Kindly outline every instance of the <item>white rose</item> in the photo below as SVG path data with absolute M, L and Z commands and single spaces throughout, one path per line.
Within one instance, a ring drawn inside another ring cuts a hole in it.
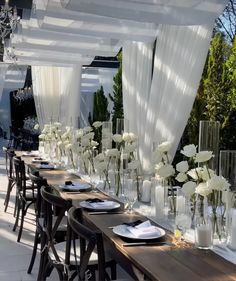
M 191 145 L 187 145 L 183 147 L 183 150 L 181 150 L 181 153 L 186 156 L 189 157 L 193 157 L 196 153 L 196 146 L 193 144 L 189 144 Z
M 130 137 L 129 133 L 123 133 L 123 136 L 122 137 L 125 142 L 130 142 L 131 141 L 131 137 Z
M 172 142 L 166 141 L 158 145 L 158 149 L 157 147 L 158 151 L 159 151 L 164 153 L 169 151 L 170 149 L 172 144 L 170 143 Z
M 133 142 L 137 140 L 137 136 L 133 133 L 129 133 L 130 141 L 131 142 Z
M 187 180 L 188 179 L 186 174 L 184 173 L 178 173 L 178 174 L 175 179 L 179 182 L 183 182 Z
M 182 192 L 187 196 L 192 196 L 195 192 L 196 186 L 197 186 L 195 182 L 191 181 L 186 182 L 185 184 L 183 184 L 182 188 Z
M 40 140 L 45 140 L 45 134 L 41 134 L 38 136 Z
M 89 126 L 83 128 L 84 132 L 88 133 L 89 132 L 93 131 L 93 128 Z
M 34 129 L 37 130 L 39 129 L 39 124 L 38 123 L 34 125 Z
M 215 175 L 215 172 L 213 170 L 209 169 L 205 166 L 204 166 L 201 171 L 201 178 L 205 181 L 209 180 L 211 178 Z
M 206 182 L 201 182 L 203 183 L 198 184 L 196 188 L 195 193 L 202 195 L 200 196 L 205 196 L 209 195 L 212 191 L 212 189 L 208 186 Z
M 93 140 L 91 142 L 91 146 L 95 147 L 99 145 L 99 143 Z
M 113 138 L 113 141 L 117 143 L 121 143 L 123 140 L 122 135 L 118 134 L 114 134 L 116 135 L 113 135 L 112 140 Z
M 120 155 L 120 151 L 119 153 L 118 149 L 114 148 L 115 149 L 108 149 L 106 152 L 106 156 L 109 157 L 118 157 Z
M 102 126 L 102 122 L 100 121 L 95 121 L 92 125 L 93 127 L 97 129 L 98 128 Z
M 195 168 L 188 171 L 187 173 L 192 179 L 197 180 L 203 179 L 202 178 L 202 168 L 200 167 L 196 168 Z
M 213 156 L 212 151 L 200 151 L 200 152 L 196 154 L 195 162 L 199 163 L 204 162 L 206 162 L 210 160 L 214 155 Z
M 176 165 L 176 169 L 179 173 L 180 172 L 184 173 L 188 171 L 189 167 L 188 162 L 186 161 L 182 161 L 180 162 Z
M 164 165 L 163 165 L 159 168 L 156 170 L 156 172 L 160 177 L 164 178 L 169 177 L 173 175 L 174 175 L 175 171 L 175 170 L 171 164 L 166 164 Z
M 213 190 L 216 190 L 221 191 L 226 190 L 228 189 L 230 185 L 226 179 L 224 177 L 215 175 L 215 177 L 214 175 L 211 179 L 210 178 L 207 182 L 209 188 Z

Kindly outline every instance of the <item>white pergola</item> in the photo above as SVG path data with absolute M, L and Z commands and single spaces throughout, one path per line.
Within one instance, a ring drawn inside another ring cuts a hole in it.
M 32 65 L 32 73 L 34 93 L 38 117 L 41 125 L 52 120 L 58 120 L 65 124 L 75 125 L 78 119 L 80 107 L 80 81 L 82 65 L 90 63 L 95 56 L 114 56 L 122 46 L 123 52 L 123 89 L 124 111 L 125 118 L 129 120 L 129 130 L 137 134 L 139 138 L 139 152 L 143 170 L 147 172 L 150 168 L 152 142 L 173 141 L 172 155 L 174 155 L 189 116 L 197 91 L 208 50 L 215 19 L 220 15 L 227 4 L 227 0 L 60 0 L 34 0 L 31 13 L 25 13 L 21 22 L 21 26 L 5 46 L 4 62 L 10 62 L 7 52 L 14 53 L 17 59 L 17 65 Z

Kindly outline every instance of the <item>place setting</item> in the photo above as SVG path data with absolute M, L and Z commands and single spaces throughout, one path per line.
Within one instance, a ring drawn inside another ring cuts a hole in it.
M 91 184 L 88 183 L 83 181 L 74 181 L 76 182 L 69 181 L 65 181 L 65 183 L 61 185 L 59 185 L 59 188 L 63 191 L 75 193 L 86 192 L 91 191 L 92 187 Z
M 38 169 L 42 169 L 51 170 L 55 169 L 55 168 L 54 164 L 51 163 L 47 161 L 41 161 L 34 166 Z
M 81 202 L 80 201 L 80 206 L 84 208 L 89 211 L 88 214 L 90 215 L 109 214 L 115 214 L 122 213 L 124 212 L 119 210 L 121 204 L 117 202 L 112 200 L 108 200 L 97 198 L 89 198 L 85 200 Z
M 170 245 L 169 241 L 165 241 L 165 234 L 166 234 L 165 230 L 152 224 L 149 220 L 141 221 L 143 220 L 135 220 L 137 221 L 129 222 L 125 222 L 119 225 L 112 227 L 111 226 L 113 233 L 114 233 L 120 237 L 121 237 L 124 242 L 122 245 L 123 247 L 142 246 L 153 246 Z

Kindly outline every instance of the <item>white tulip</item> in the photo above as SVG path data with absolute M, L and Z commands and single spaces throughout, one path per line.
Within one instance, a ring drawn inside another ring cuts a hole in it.
M 185 184 L 183 184 L 182 188 L 182 192 L 187 196 L 192 196 L 195 192 L 196 187 L 197 185 L 196 183 L 192 181 L 190 181 L 186 182 Z
M 178 174 L 175 179 L 179 182 L 184 182 L 188 179 L 186 174 L 184 173 L 178 173 Z
M 212 151 L 200 151 L 200 152 L 196 154 L 195 162 L 200 163 L 209 161 L 212 157 L 214 157 L 214 155 L 212 153 Z

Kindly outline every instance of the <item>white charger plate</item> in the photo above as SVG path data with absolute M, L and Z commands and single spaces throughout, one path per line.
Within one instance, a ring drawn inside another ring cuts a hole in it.
M 159 232 L 159 234 L 156 234 L 152 236 L 144 237 L 138 237 L 132 234 L 127 228 L 128 226 L 123 224 L 121 225 L 116 226 L 113 228 L 113 232 L 118 235 L 122 237 L 138 240 L 147 240 L 160 238 L 164 236 L 165 236 L 166 233 L 164 229 L 157 227 L 156 228 Z
M 104 211 L 108 210 L 107 211 L 116 209 L 120 207 L 120 203 L 119 203 L 115 201 L 109 201 L 114 203 L 113 204 L 109 206 L 104 206 L 106 205 L 102 206 L 102 205 L 98 207 L 91 206 L 93 205 L 87 201 L 82 201 L 81 203 L 80 201 L 80 206 L 87 209 L 91 210 L 95 211 L 93 210 L 100 211 Z
M 73 185 L 60 185 L 59 187 L 62 189 L 68 191 L 66 190 L 71 191 L 86 191 L 91 189 L 91 185 L 88 183 L 78 183 L 74 182 Z

